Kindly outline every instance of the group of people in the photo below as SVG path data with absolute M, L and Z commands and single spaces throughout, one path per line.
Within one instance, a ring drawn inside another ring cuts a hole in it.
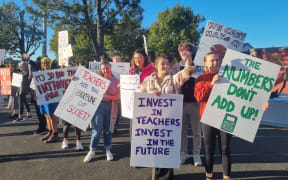
M 181 60 L 178 64 L 174 56 L 161 55 L 156 57 L 153 65 L 145 51 L 138 49 L 134 52 L 131 61 L 130 75 L 140 75 L 140 91 L 144 93 L 152 93 L 157 96 L 161 96 L 161 94 L 184 94 L 182 122 L 181 158 L 181 163 L 185 163 L 188 158 L 188 145 L 187 132 L 189 123 L 191 124 L 193 135 L 193 157 L 195 166 L 201 166 L 202 162 L 200 156 L 202 137 L 203 136 L 205 148 L 204 161 L 206 176 L 206 180 L 211 180 L 213 177 L 213 172 L 214 156 L 217 139 L 219 144 L 222 159 L 223 175 L 223 179 L 230 179 L 231 171 L 231 162 L 230 147 L 232 135 L 205 124 L 200 124 L 200 119 L 203 114 L 205 107 L 214 84 L 220 80 L 218 73 L 222 61 L 217 53 L 213 52 L 207 53 L 204 58 L 205 72 L 196 79 L 191 76 L 195 71 L 195 67 L 193 61 L 193 53 L 194 47 L 190 42 L 186 42 L 179 45 L 178 50 Z M 119 80 L 113 76 L 110 63 L 103 58 L 101 62 L 101 69 L 99 74 L 105 78 L 110 80 L 111 82 L 91 122 L 92 128 L 91 140 L 88 152 L 83 161 L 86 163 L 92 160 L 98 145 L 100 137 L 103 131 L 105 153 L 108 161 L 113 160 L 113 154 L 111 153 L 112 137 L 111 133 L 119 120 L 121 112 L 119 104 L 120 99 Z M 47 104 L 38 106 L 36 101 L 36 109 L 40 110 L 37 114 L 39 119 L 39 133 L 47 124 L 48 133 L 40 139 L 46 143 L 50 143 L 55 142 L 59 139 L 58 135 L 57 118 L 53 115 L 58 103 Z M 27 118 L 31 118 L 30 109 L 25 97 L 27 92 L 26 86 L 31 79 L 31 73 L 25 73 L 26 64 L 23 69 L 23 82 L 26 78 L 22 90 L 19 91 L 20 105 L 19 115 L 16 121 L 22 121 L 23 107 L 25 105 L 27 112 Z M 173 179 L 174 174 L 173 169 L 156 168 L 155 179 Z M 69 147 L 67 137 L 70 124 L 65 122 L 64 131 L 64 139 L 62 145 L 63 150 Z M 51 61 L 48 57 L 41 60 L 41 69 L 45 71 L 51 69 Z M 76 148 L 81 151 L 83 147 L 80 141 L 81 131 L 75 127 L 76 137 Z M 120 62 L 121 60 L 119 53 L 113 56 L 113 62 Z M 16 98 L 12 93 L 10 99 L 14 98 L 14 102 L 9 103 L 10 106 L 15 105 Z M 40 118 L 43 120 L 42 114 L 46 122 L 41 122 Z

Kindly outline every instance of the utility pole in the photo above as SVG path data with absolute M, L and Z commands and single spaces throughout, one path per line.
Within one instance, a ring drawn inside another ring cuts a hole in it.
M 20 49 L 21 57 L 24 52 L 25 54 L 25 42 L 24 29 L 25 25 L 24 21 L 24 17 L 25 11 L 21 11 L 20 14 Z M 23 58 L 22 59 L 23 61 Z
M 43 37 L 44 39 L 42 49 L 42 55 L 43 57 L 47 57 L 47 12 L 46 7 L 43 11 Z

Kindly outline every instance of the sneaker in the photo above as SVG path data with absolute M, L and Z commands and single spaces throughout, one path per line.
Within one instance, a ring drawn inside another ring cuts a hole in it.
M 87 155 L 85 157 L 83 161 L 85 163 L 90 162 L 95 156 L 95 151 L 89 151 Z
M 181 152 L 181 158 L 180 156 L 181 164 L 184 164 L 189 157 L 188 153 L 184 152 Z
M 202 166 L 202 162 L 200 156 L 201 155 L 195 155 L 193 156 L 194 160 L 194 166 Z
M 9 119 L 17 118 L 18 116 L 18 114 L 11 114 L 9 117 Z
M 38 129 L 32 133 L 35 135 L 42 135 L 46 133 L 47 131 L 47 129 L 42 129 L 44 130 L 40 129 Z
M 77 142 L 76 144 L 76 148 L 79 152 L 80 151 L 84 149 L 81 142 Z
M 32 118 L 32 115 L 28 116 L 27 116 L 22 119 L 27 120 L 28 120 Z
M 25 120 L 22 118 L 18 118 L 14 120 L 13 119 L 13 123 L 21 122 Z
M 113 156 L 111 152 L 109 151 L 111 150 L 106 150 L 106 153 L 107 161 L 112 161 L 113 160 Z
M 64 141 L 66 140 L 63 140 L 61 148 L 63 149 L 67 149 L 68 147 L 68 140 Z

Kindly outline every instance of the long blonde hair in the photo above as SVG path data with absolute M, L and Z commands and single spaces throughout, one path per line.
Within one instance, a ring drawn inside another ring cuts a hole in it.
M 214 52 L 208 52 L 210 53 L 206 53 L 204 57 L 204 73 L 208 72 L 209 70 L 207 66 L 206 67 L 205 63 L 207 60 L 208 56 L 213 54 L 216 55 L 218 55 Z
M 46 61 L 46 59 L 49 63 L 49 68 L 50 70 L 52 65 L 52 61 L 49 57 L 45 57 L 41 59 L 41 70 L 44 70 L 44 66 L 43 65 L 44 61 Z

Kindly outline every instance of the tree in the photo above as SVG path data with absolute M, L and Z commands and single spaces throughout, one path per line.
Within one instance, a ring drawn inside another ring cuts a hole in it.
M 28 56 L 32 56 L 40 46 L 41 36 L 35 34 L 35 32 L 39 32 L 38 28 L 40 24 L 38 18 L 33 16 L 26 15 L 24 10 L 23 12 L 14 2 L 10 2 L 6 4 L 4 2 L 0 8 L 0 44 L 1 48 L 5 48 L 10 55 L 14 55 L 18 53 L 18 57 L 22 57 L 20 56 L 24 53 L 30 54 Z M 25 30 L 30 33 L 31 34 L 25 33 Z
M 124 12 L 130 15 L 136 14 L 143 11 L 139 5 L 141 0 L 113 0 L 115 1 L 107 0 L 76 0 L 72 1 L 68 0 L 54 0 L 48 2 L 48 7 L 50 7 L 49 12 L 50 19 L 55 22 L 56 21 L 62 24 L 67 24 L 74 28 L 80 28 L 84 27 L 87 31 L 90 38 L 94 53 L 95 58 L 99 58 L 104 52 L 104 34 L 110 31 L 111 33 L 112 26 L 116 20 L 120 18 L 123 14 L 121 13 Z
M 91 46 L 91 41 L 88 33 L 86 28 L 82 27 L 74 28 L 71 26 L 58 24 L 51 39 L 49 43 L 50 48 L 56 55 L 58 58 L 58 33 L 59 31 L 68 30 L 68 35 L 69 43 L 72 44 L 73 56 L 74 57 L 68 58 L 71 60 L 75 62 L 84 64 L 88 64 L 88 61 L 94 60 L 95 58 L 94 54 L 93 49 Z
M 113 32 L 106 35 L 105 35 L 104 39 L 105 45 L 105 51 L 111 52 L 110 54 L 116 52 L 120 54 L 122 61 L 130 61 L 133 51 L 138 48 L 143 48 L 143 40 L 142 35 L 146 33 L 144 29 L 141 29 L 141 26 L 142 16 L 137 18 L 138 17 L 133 17 L 126 15 L 125 15 L 118 21 L 120 22 L 115 23 L 113 27 Z
M 178 56 L 178 45 L 183 42 L 188 41 L 192 43 L 197 44 L 199 40 L 201 30 L 198 29 L 199 23 L 204 21 L 204 17 L 200 15 L 194 15 L 191 7 L 186 8 L 178 4 L 171 9 L 166 9 L 162 12 L 158 14 L 158 20 L 151 25 L 149 29 L 147 44 L 148 44 L 148 49 L 153 51 L 157 54 L 167 53 L 172 54 L 175 56 Z

